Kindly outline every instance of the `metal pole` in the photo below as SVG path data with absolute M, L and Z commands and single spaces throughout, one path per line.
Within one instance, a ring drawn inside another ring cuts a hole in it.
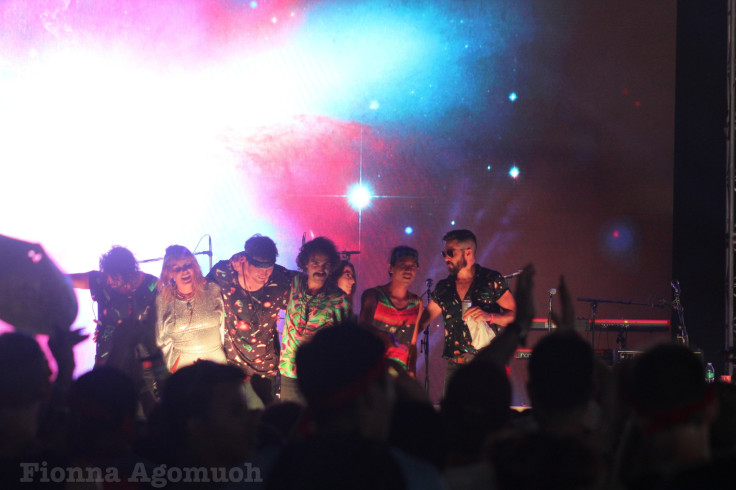
M 727 284 L 726 291 L 726 315 L 725 346 L 727 350 L 733 349 L 734 335 L 734 315 L 735 303 L 734 265 L 735 241 L 734 202 L 736 198 L 736 160 L 735 156 L 736 146 L 736 133 L 734 127 L 734 119 L 736 115 L 736 101 L 734 95 L 734 91 L 736 87 L 736 77 L 734 71 L 736 64 L 735 32 L 736 28 L 734 17 L 736 10 L 736 0 L 728 0 L 728 44 L 727 75 L 728 81 L 727 86 L 728 114 L 726 123 L 727 127 L 727 144 L 726 221 L 727 248 L 726 253 L 726 280 Z M 731 375 L 733 371 L 733 365 L 726 361 L 725 372 Z

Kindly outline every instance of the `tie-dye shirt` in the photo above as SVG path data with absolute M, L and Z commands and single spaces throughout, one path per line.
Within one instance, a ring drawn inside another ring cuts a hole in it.
M 226 355 L 230 363 L 238 366 L 250 375 L 274 376 L 278 373 L 279 349 L 277 326 L 279 311 L 285 309 L 290 290 L 290 283 L 296 272 L 290 271 L 279 265 L 275 265 L 272 273 L 267 283 L 257 291 L 250 292 L 243 289 L 238 282 L 238 276 L 229 261 L 220 261 L 215 265 L 207 276 L 208 280 L 215 282 L 221 287 L 226 313 L 225 324 L 226 330 L 224 344 Z
M 283 334 L 281 359 L 279 365 L 279 370 L 282 376 L 293 378 L 297 377 L 295 361 L 296 352 L 301 344 L 308 341 L 321 329 L 335 324 L 347 318 L 349 314 L 349 304 L 347 298 L 342 291 L 334 287 L 327 285 L 316 294 L 312 295 L 307 292 L 307 277 L 298 274 L 293 280 L 286 315 Z
M 472 338 L 468 327 L 462 317 L 462 302 L 457 292 L 454 275 L 439 281 L 431 296 L 432 300 L 440 306 L 444 317 L 445 331 L 445 344 L 442 357 L 449 359 L 460 357 L 466 353 L 476 353 L 476 349 L 472 345 Z M 500 308 L 497 304 L 498 299 L 509 289 L 505 279 L 499 272 L 485 268 L 476 264 L 472 283 L 466 295 L 471 301 L 471 305 L 480 307 L 483 311 L 491 313 L 500 313 Z

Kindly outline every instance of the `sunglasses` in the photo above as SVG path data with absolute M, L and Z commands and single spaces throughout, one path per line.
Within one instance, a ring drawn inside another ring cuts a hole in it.
M 448 251 L 443 250 L 442 249 L 441 254 L 443 258 L 450 257 L 448 258 L 453 258 L 454 256 L 455 251 L 463 251 L 468 249 L 466 248 L 453 248 Z
M 170 270 L 175 274 L 177 274 L 183 271 L 192 269 L 194 268 L 194 264 L 193 263 L 189 263 L 179 267 L 180 266 L 174 267 Z

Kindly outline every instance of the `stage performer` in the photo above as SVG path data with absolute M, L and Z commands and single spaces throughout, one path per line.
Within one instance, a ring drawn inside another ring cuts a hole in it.
M 445 385 L 457 369 L 471 360 L 479 350 L 489 344 L 497 330 L 498 326 L 504 327 L 514 320 L 516 307 L 514 299 L 502 274 L 476 263 L 476 253 L 477 243 L 475 235 L 469 230 L 460 229 L 447 232 L 443 238 L 445 245 L 442 253 L 450 274 L 447 278 L 439 281 L 431 295 L 431 300 L 422 315 L 419 326 L 421 330 L 442 312 L 445 326 L 445 342 L 443 356 L 448 362 L 445 380 Z
M 227 362 L 223 347 L 224 325 L 225 312 L 220 288 L 217 284 L 205 281 L 195 256 L 185 247 L 178 245 L 171 245 L 166 250 L 160 279 L 157 285 L 158 293 L 156 304 L 157 308 L 156 341 L 164 356 L 167 369 L 172 373 L 182 367 L 190 365 L 199 360 L 208 360 L 223 364 Z
M 350 316 L 353 317 L 353 300 L 357 285 L 357 278 L 354 266 L 349 260 L 341 260 L 338 265 L 328 278 L 328 282 L 336 286 L 345 293 L 349 304 L 350 312 Z
M 407 246 L 397 246 L 391 252 L 388 270 L 390 282 L 384 285 L 368 289 L 362 294 L 360 319 L 362 324 L 369 324 L 384 333 L 390 335 L 395 342 L 391 342 L 388 346 L 388 356 L 404 365 L 410 373 L 414 374 L 416 370 L 416 345 L 418 330 L 418 324 L 422 310 L 422 303 L 420 297 L 408 290 L 415 278 L 419 267 L 417 250 Z
M 113 338 L 116 328 L 132 319 L 143 324 L 153 320 L 157 278 L 152 275 L 141 272 L 134 256 L 128 249 L 120 246 L 114 246 L 99 259 L 100 271 L 73 274 L 69 276 L 75 288 L 89 289 L 93 300 L 99 305 L 94 338 L 96 345 L 95 367 L 106 363 L 113 346 Z M 152 339 L 154 332 L 150 332 Z
M 299 391 L 297 385 L 297 374 L 295 362 L 297 349 L 304 343 L 309 341 L 319 330 L 333 325 L 347 318 L 349 314 L 348 300 L 343 291 L 328 283 L 327 279 L 332 270 L 338 266 L 340 259 L 336 246 L 332 241 L 324 237 L 318 237 L 303 244 L 297 257 L 297 265 L 302 272 L 292 280 L 283 333 L 283 351 L 279 365 L 282 385 L 282 401 L 305 402 Z M 334 366 L 338 371 L 341 366 Z
M 279 392 L 280 384 L 278 366 L 280 350 L 277 327 L 279 311 L 285 309 L 290 289 L 291 281 L 296 274 L 275 263 L 278 256 L 277 246 L 271 238 L 257 234 L 245 241 L 244 251 L 234 255 L 230 260 L 218 262 L 207 276 L 208 280 L 215 282 L 221 287 L 226 311 L 225 349 L 228 362 L 242 369 L 248 377 L 254 389 L 265 405 L 273 401 Z
M 136 384 L 139 398 L 139 414 L 148 415 L 157 402 L 157 383 L 165 372 L 163 359 L 155 341 L 155 323 L 156 277 L 142 272 L 133 254 L 126 247 L 114 246 L 99 259 L 100 271 L 73 274 L 69 276 L 75 288 L 89 289 L 93 300 L 97 302 L 98 308 L 94 338 L 96 345 L 95 367 L 104 366 L 114 367 L 126 373 Z

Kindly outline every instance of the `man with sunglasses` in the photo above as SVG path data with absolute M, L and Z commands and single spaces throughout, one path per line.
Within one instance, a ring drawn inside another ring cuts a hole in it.
M 288 300 L 291 282 L 296 272 L 287 270 L 282 266 L 275 264 L 278 253 L 277 247 L 271 238 L 255 234 L 245 242 L 244 251 L 235 255 L 228 261 L 219 261 L 207 275 L 207 279 L 216 283 L 221 287 L 226 311 L 224 346 L 229 363 L 241 368 L 250 378 L 251 385 L 265 405 L 273 401 L 280 389 L 280 379 L 278 367 L 280 352 L 277 327 L 279 311 L 285 309 Z
M 460 229 L 447 232 L 443 238 L 446 247 L 441 252 L 450 274 L 447 278 L 439 281 L 431 295 L 431 300 L 424 311 L 420 321 L 420 331 L 442 312 L 445 326 L 445 344 L 442 356 L 448 360 L 445 385 L 459 367 L 470 362 L 478 351 L 490 343 L 497 331 L 498 326 L 504 327 L 513 321 L 515 317 L 516 304 L 506 282 L 501 273 L 481 266 L 475 260 L 477 243 L 475 235 L 469 230 Z

